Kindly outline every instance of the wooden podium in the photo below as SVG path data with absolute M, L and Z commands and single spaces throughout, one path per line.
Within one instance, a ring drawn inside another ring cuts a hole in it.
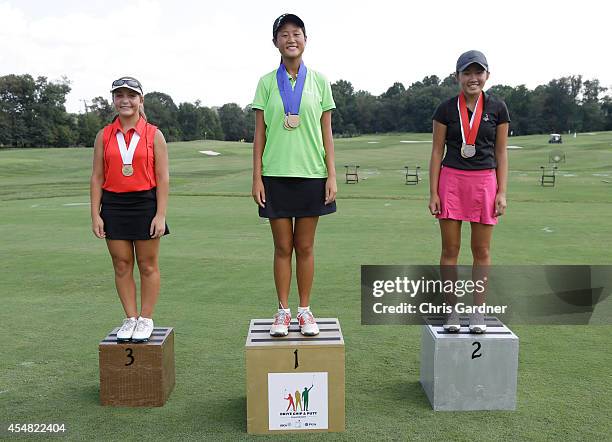
M 301 335 L 297 319 L 291 322 L 288 337 L 271 337 L 268 333 L 273 322 L 269 319 L 251 319 L 246 342 L 247 423 L 247 433 L 258 434 L 293 432 L 339 432 L 345 430 L 345 356 L 344 341 L 338 320 L 334 318 L 317 319 L 320 335 L 310 337 Z
M 153 332 L 149 341 L 145 343 L 117 342 L 116 335 L 119 328 L 114 329 L 99 343 L 100 395 L 101 405 L 140 407 L 152 407 L 163 406 L 168 398 L 175 384 L 174 339 L 173 328 L 162 328 L 156 327 Z

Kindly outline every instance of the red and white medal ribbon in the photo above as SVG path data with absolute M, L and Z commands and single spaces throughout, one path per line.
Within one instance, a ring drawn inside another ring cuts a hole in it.
M 124 135 L 121 131 L 117 131 L 116 136 L 117 141 L 123 165 L 122 169 L 122 173 L 126 176 L 131 176 L 133 173 L 132 163 L 134 154 L 140 138 L 139 134 L 135 131 L 132 136 L 129 147 L 126 144 Z
M 468 118 L 468 110 L 464 94 L 461 92 L 458 97 L 457 104 L 460 120 L 462 139 L 461 155 L 465 158 L 469 158 L 475 156 L 475 143 L 481 121 L 484 104 L 481 99 L 482 97 L 482 91 L 477 101 L 471 119 Z

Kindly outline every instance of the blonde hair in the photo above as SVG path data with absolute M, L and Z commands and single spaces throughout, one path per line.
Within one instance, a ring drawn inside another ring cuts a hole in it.
M 144 96 L 143 99 L 143 104 L 142 102 L 139 106 L 139 112 L 140 116 L 144 118 L 145 121 L 148 121 L 144 110 Z

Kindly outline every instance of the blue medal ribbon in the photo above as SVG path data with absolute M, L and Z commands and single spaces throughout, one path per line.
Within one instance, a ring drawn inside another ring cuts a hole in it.
M 285 65 L 281 62 L 276 75 L 278 87 L 284 107 L 285 115 L 291 114 L 294 115 L 298 115 L 302 97 L 302 93 L 304 88 L 307 71 L 307 69 L 303 62 L 300 65 L 296 80 L 295 88 L 292 88 L 291 83 L 288 78 L 288 74 Z

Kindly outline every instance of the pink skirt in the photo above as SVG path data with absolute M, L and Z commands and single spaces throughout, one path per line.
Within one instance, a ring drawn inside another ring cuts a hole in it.
M 491 225 L 497 224 L 497 218 L 495 214 L 495 199 L 497 191 L 496 169 L 476 170 L 462 170 L 443 166 L 439 177 L 438 192 L 441 204 L 441 213 L 435 216 L 439 219 L 449 219 L 481 223 Z

